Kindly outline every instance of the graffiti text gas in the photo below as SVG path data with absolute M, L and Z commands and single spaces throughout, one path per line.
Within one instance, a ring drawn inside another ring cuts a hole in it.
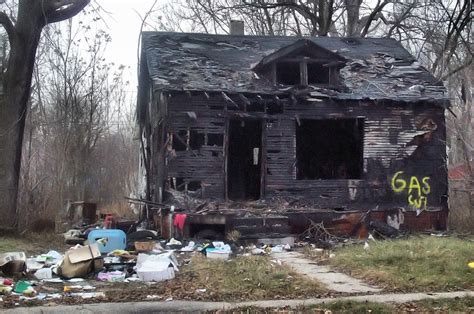
M 431 188 L 429 183 L 430 177 L 424 177 L 420 179 L 415 176 L 411 176 L 409 180 L 402 178 L 404 171 L 397 171 L 393 176 L 391 182 L 391 186 L 394 192 L 399 193 L 406 191 L 408 196 L 407 198 L 408 204 L 418 209 L 426 209 L 427 205 L 427 195 L 431 192 Z

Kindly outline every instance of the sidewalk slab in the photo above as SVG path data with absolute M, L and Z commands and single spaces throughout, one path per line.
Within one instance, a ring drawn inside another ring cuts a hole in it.
M 272 253 L 273 257 L 281 261 L 292 268 L 296 272 L 302 275 L 320 282 L 324 284 L 328 289 L 339 292 L 346 293 L 376 293 L 382 291 L 379 288 L 369 285 L 358 279 L 349 276 L 343 273 L 337 272 L 327 266 L 319 265 L 307 258 L 301 253 L 294 251 L 289 251 L 291 252 Z
M 289 300 L 268 300 L 244 302 L 213 302 L 191 301 L 147 302 L 102 303 L 96 304 L 47 306 L 29 307 L 2 310 L 3 313 L 14 314 L 45 314 L 76 313 L 86 314 L 95 313 L 166 313 L 179 312 L 194 313 L 206 311 L 229 310 L 245 307 L 274 308 L 280 308 L 284 307 L 297 308 L 331 302 L 338 301 L 348 301 L 390 303 L 403 303 L 417 301 L 425 299 L 436 299 L 453 298 L 474 297 L 474 291 L 458 291 L 456 292 L 425 293 L 389 294 L 373 294 L 332 298 Z

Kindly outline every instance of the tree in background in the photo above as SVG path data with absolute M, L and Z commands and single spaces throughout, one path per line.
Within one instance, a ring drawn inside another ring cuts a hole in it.
M 67 201 L 84 201 L 111 204 L 123 199 L 132 190 L 138 163 L 137 158 L 138 154 L 133 139 L 133 111 L 132 106 L 135 102 L 128 93 L 128 82 L 123 80 L 125 67 L 105 61 L 104 52 L 111 39 L 107 32 L 103 30 L 99 7 L 83 10 L 80 21 L 71 21 L 46 27 L 38 51 L 34 73 L 30 112 L 28 116 L 23 161 L 19 210 L 22 214 L 19 223 L 22 230 L 31 224 L 37 225 L 36 221 L 52 221 L 55 213 L 65 208 Z
M 8 34 L 9 48 L 8 60 L 1 74 L 2 86 L 2 92 L 0 96 L 0 152 L 0 214 L 2 218 L 0 222 L 0 229 L 9 230 L 15 229 L 17 225 L 17 200 L 24 130 L 27 113 L 34 65 L 37 48 L 43 28 L 48 24 L 65 20 L 77 14 L 88 4 L 90 0 L 19 0 L 16 10 L 16 17 L 12 19 L 7 10 L 0 12 L 0 23 Z M 5 10 L 6 3 L 1 3 Z

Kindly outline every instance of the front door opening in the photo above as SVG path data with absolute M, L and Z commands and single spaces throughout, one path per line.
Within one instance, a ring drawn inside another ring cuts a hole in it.
M 228 154 L 227 174 L 228 190 L 228 197 L 232 200 L 254 200 L 260 198 L 262 142 L 262 124 L 261 120 L 247 119 L 231 119 L 229 125 Z
M 360 179 L 362 175 L 363 159 L 363 142 L 364 118 L 358 118 L 356 119 L 307 120 L 301 120 L 299 126 L 297 123 L 296 133 L 297 179 L 301 180 L 328 179 Z

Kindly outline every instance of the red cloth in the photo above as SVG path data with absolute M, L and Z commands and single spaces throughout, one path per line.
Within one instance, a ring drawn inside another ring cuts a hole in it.
M 178 228 L 178 229 L 182 231 L 184 227 L 185 221 L 187 217 L 187 215 L 185 214 L 175 214 L 174 219 L 173 225 Z

